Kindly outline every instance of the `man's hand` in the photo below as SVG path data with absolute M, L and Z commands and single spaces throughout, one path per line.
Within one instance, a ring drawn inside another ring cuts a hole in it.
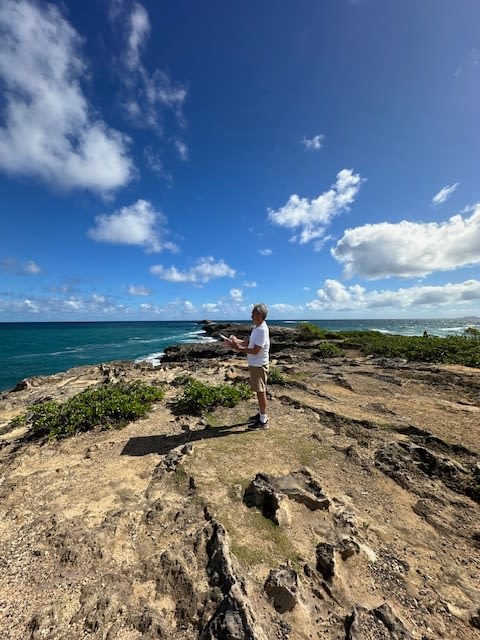
M 237 351 L 239 351 L 244 345 L 244 341 L 240 339 L 233 335 L 230 335 L 228 339 L 225 344 L 230 347 Z

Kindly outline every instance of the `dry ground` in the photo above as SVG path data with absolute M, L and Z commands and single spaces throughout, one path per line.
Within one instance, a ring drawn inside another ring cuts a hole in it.
M 442 473 L 451 466 L 453 479 L 480 466 L 480 372 L 460 367 L 408 367 L 352 355 L 348 358 L 323 362 L 289 356 L 276 362 L 287 384 L 271 386 L 269 431 L 253 432 L 246 429 L 246 418 L 257 409 L 252 399 L 232 409 L 219 409 L 204 419 L 173 416 L 168 403 L 179 391 L 170 385 L 166 397 L 146 418 L 117 431 L 99 431 L 48 444 L 26 443 L 7 424 L 28 400 L 29 390 L 4 395 L 0 403 L 3 445 L 0 451 L 0 626 L 4 640 L 101 638 L 135 640 L 142 638 L 197 638 L 213 608 L 212 583 L 207 576 L 201 542 L 207 513 L 226 528 L 233 567 L 247 597 L 258 639 L 345 639 L 345 619 L 356 606 L 372 610 L 386 601 L 413 638 L 420 640 L 480 638 L 479 627 L 471 623 L 480 612 L 480 506 Z M 287 499 L 282 502 L 278 526 L 242 502 L 244 490 L 259 472 L 278 478 L 305 468 L 317 479 L 330 502 L 329 510 L 311 511 L 304 505 Z M 262 590 L 271 568 L 286 564 L 298 571 L 299 585 L 296 608 L 280 615 Z M 334 578 L 326 583 L 315 569 L 316 545 L 325 542 L 336 545 L 347 538 L 358 544 L 358 552 L 344 560 L 336 554 Z M 245 362 L 234 360 L 198 363 L 193 374 L 204 381 L 217 382 L 245 377 Z M 62 383 L 67 395 L 100 379 L 96 368 L 84 368 L 45 381 L 33 391 L 45 395 Z M 170 381 L 180 372 L 193 373 L 190 365 L 135 372 L 146 379 Z M 190 447 L 166 470 L 166 461 L 186 443 Z M 392 638 L 373 633 L 364 638 Z M 424 450 L 436 457 L 425 459 Z

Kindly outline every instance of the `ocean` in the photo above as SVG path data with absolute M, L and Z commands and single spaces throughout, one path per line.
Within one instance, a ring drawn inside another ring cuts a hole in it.
M 17 323 L 0 323 L 0 347 L 1 351 L 0 391 L 11 389 L 22 379 L 38 375 L 49 375 L 78 366 L 118 360 L 147 361 L 157 363 L 166 347 L 177 344 L 207 341 L 211 340 L 203 331 L 201 325 L 195 322 L 167 321 L 134 321 L 129 322 L 57 322 Z M 456 319 L 423 319 L 381 320 L 377 319 L 345 320 L 307 320 L 323 328 L 337 331 L 350 330 L 375 330 L 386 333 L 405 335 L 422 335 L 425 329 L 432 335 L 442 336 L 451 335 L 462 335 L 467 326 L 480 329 L 480 318 L 460 318 Z M 270 326 L 294 326 L 303 320 L 269 321 Z

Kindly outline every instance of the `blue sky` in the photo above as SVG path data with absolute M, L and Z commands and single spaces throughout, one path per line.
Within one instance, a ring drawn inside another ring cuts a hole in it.
M 199 1 L 65 0 L 61 2 L 2 0 L 0 9 L 0 180 L 2 232 L 0 238 L 0 321 L 87 320 L 248 319 L 252 303 L 266 302 L 272 319 L 448 317 L 480 315 L 480 2 L 473 0 L 289 0 Z

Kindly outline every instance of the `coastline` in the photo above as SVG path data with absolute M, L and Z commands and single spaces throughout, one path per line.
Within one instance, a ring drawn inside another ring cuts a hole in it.
M 6 561 L 0 567 L 3 588 L 0 624 L 7 640 L 19 640 L 35 629 L 39 637 L 48 633 L 76 638 L 91 632 L 124 640 L 147 633 L 185 640 L 220 636 L 235 619 L 240 637 L 272 640 L 288 628 L 288 640 L 338 638 L 353 623 L 368 630 L 370 637 L 411 640 L 423 636 L 470 640 L 478 635 L 479 554 L 478 503 L 468 493 L 479 463 L 480 371 L 459 366 L 407 363 L 394 359 L 365 357 L 353 349 L 339 358 L 320 358 L 316 343 L 298 346 L 286 331 L 271 361 L 282 372 L 283 381 L 269 385 L 271 430 L 252 434 L 244 425 L 253 401 L 242 401 L 237 407 L 219 407 L 206 416 L 175 415 L 170 404 L 181 390 L 173 381 L 188 375 L 211 385 L 247 380 L 246 360 L 213 341 L 206 357 L 203 345 L 174 346 L 159 367 L 120 361 L 82 367 L 26 381 L 24 388 L 0 396 L 0 550 Z M 9 428 L 9 420 L 33 402 L 51 399 L 62 401 L 91 386 L 136 379 L 165 386 L 167 397 L 145 418 L 118 430 L 95 430 L 58 441 L 40 443 L 30 439 L 21 427 Z M 266 492 L 278 502 L 274 524 L 262 507 L 261 478 Z M 283 580 L 277 591 L 268 588 L 271 573 Z M 260 491 L 251 506 L 246 489 Z
M 20 380 L 38 375 L 51 375 L 78 366 L 123 360 L 157 362 L 168 346 L 212 340 L 204 331 L 207 321 L 178 321 L 104 322 L 39 323 L 0 323 L 0 343 L 2 347 L 3 366 L 0 372 L 0 390 L 12 389 Z M 390 333 L 402 335 L 422 335 L 426 328 L 430 335 L 461 335 L 468 326 L 480 326 L 480 318 L 465 318 L 447 319 L 391 319 L 321 320 L 307 321 L 325 329 L 334 331 L 353 330 L 377 330 L 381 333 Z M 304 320 L 269 321 L 270 328 L 294 328 Z M 233 322 L 225 321 L 216 324 L 226 325 L 250 326 L 248 321 Z

